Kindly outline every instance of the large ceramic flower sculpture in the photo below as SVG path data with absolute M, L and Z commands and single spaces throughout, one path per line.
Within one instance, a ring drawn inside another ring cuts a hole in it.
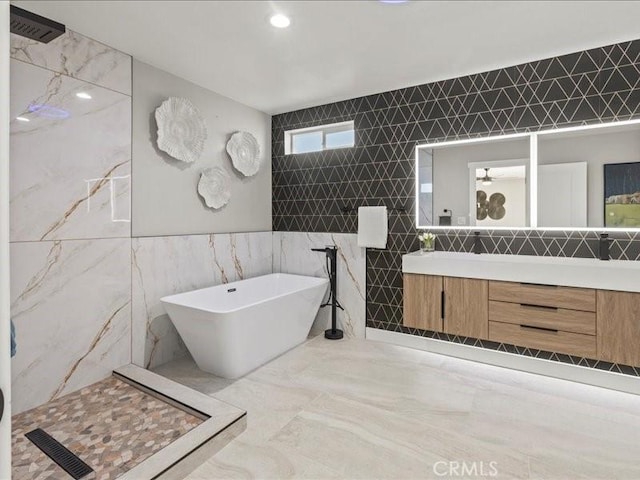
M 226 149 L 231 158 L 234 168 L 246 176 L 252 176 L 256 174 L 260 168 L 261 164 L 260 149 L 259 145 L 255 137 L 250 132 L 235 132 L 226 145 Z
M 226 171 L 220 167 L 213 167 L 205 169 L 202 173 L 198 185 L 198 192 L 203 198 L 207 206 L 214 209 L 218 209 L 227 204 L 231 196 L 230 187 L 230 178 Z
M 156 109 L 155 114 L 157 126 L 157 142 L 158 148 L 176 159 L 184 162 L 191 163 L 199 159 L 203 151 L 207 133 L 205 122 L 200 112 L 188 99 L 175 97 L 171 97 L 166 100 Z

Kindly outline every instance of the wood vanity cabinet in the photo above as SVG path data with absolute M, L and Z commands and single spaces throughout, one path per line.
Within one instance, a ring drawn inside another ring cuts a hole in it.
M 596 330 L 596 291 L 591 289 L 497 281 L 489 281 L 489 339 L 493 341 L 583 357 L 595 358 L 597 353 Z
M 407 327 L 438 332 L 443 332 L 442 305 L 443 277 L 438 276 L 415 274 L 404 274 L 403 278 L 404 288 L 404 307 L 403 324 Z
M 451 334 L 482 339 L 488 339 L 488 281 L 475 279 L 444 277 L 444 294 L 445 298 L 444 319 L 444 332 Z
M 640 293 L 623 292 L 561 286 L 450 277 L 405 273 L 404 278 L 404 325 L 408 327 L 482 339 L 536 349 L 607 361 L 627 365 L 640 366 Z
M 599 359 L 614 363 L 636 366 L 640 366 L 640 293 L 598 290 L 597 295 L 597 323 L 598 355 Z
M 414 274 L 404 274 L 404 326 L 414 328 L 477 338 L 486 339 L 488 334 L 488 281 L 482 280 Z

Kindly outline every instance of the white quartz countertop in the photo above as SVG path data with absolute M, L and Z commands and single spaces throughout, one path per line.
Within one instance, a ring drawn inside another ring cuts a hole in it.
M 634 292 L 640 292 L 640 262 L 615 260 L 605 261 L 594 259 L 514 255 L 480 254 L 436 251 L 428 253 L 418 252 L 403 255 L 403 273 L 411 273 L 518 282 L 557 285 Z

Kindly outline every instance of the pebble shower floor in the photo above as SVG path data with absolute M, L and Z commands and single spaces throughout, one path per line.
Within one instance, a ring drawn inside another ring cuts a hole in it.
M 102 381 L 33 409 L 13 416 L 12 447 L 12 479 L 17 480 L 35 480 L 72 478 L 26 438 L 25 434 L 36 428 L 42 428 L 84 461 L 95 471 L 86 478 L 101 480 L 115 479 L 200 424 L 201 420 L 114 377 L 110 377 Z

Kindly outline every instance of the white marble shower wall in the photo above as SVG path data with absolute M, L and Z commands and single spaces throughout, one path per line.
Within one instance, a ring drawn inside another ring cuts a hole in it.
M 44 44 L 13 34 L 11 36 L 11 58 L 42 67 L 53 72 L 56 72 L 116 91 L 130 96 L 132 84 L 131 71 L 131 57 L 113 48 L 70 30 L 48 44 Z
M 11 241 L 40 241 L 45 240 L 126 237 L 130 235 L 131 104 L 129 96 L 13 59 L 11 65 L 12 90 L 11 99 Z M 77 98 L 78 92 L 91 95 L 91 99 Z
M 357 247 L 357 235 L 353 234 L 295 232 L 274 232 L 274 243 L 273 258 L 274 272 L 288 273 L 326 277 L 326 261 L 323 253 L 311 251 L 311 248 L 322 248 L 327 245 L 337 245 L 338 249 L 337 267 L 338 273 L 338 286 L 337 297 L 344 310 L 338 310 L 338 327 L 343 329 L 346 336 L 358 338 L 365 338 L 366 286 L 366 264 L 365 249 Z M 312 334 L 318 334 L 330 327 L 331 315 L 331 307 L 325 307 L 320 310 L 312 329 Z
M 130 362 L 131 291 L 128 277 L 130 270 L 130 240 L 125 238 L 111 239 L 28 242 L 19 242 L 11 244 L 11 291 L 12 295 L 11 314 L 17 330 L 18 350 L 12 361 L 12 393 L 15 413 L 29 409 L 107 377 L 114 368 Z
M 133 286 L 132 350 L 134 363 L 147 368 L 156 366 L 187 354 L 186 349 L 160 302 L 163 296 L 272 273 L 272 231 L 271 232 L 242 233 L 134 238 L 132 242 Z
M 130 210 L 131 126 L 131 57 L 73 32 L 69 32 L 46 45 L 13 35 L 11 47 L 11 205 L 11 262 L 12 318 L 16 327 L 18 350 L 12 362 L 13 412 L 18 413 L 104 378 L 115 368 L 129 362 L 131 357 L 131 265 Z M 77 97 L 80 92 L 90 95 L 90 99 Z

